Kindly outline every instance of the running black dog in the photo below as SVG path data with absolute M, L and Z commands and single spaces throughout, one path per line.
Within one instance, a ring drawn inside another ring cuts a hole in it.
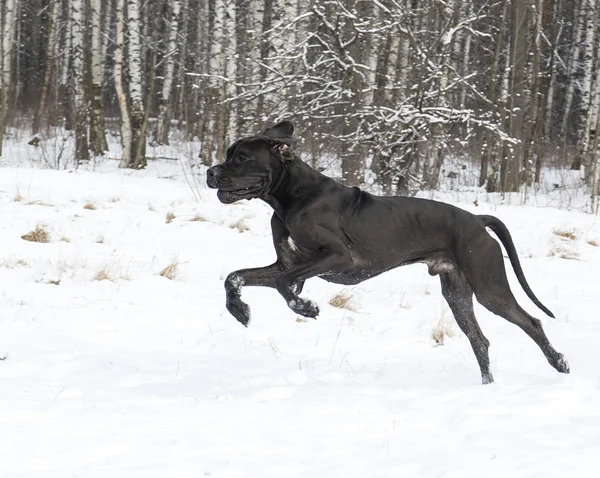
M 299 297 L 305 280 L 315 276 L 339 284 L 355 284 L 399 266 L 420 262 L 427 264 L 430 275 L 440 275 L 442 292 L 450 307 L 460 328 L 469 339 L 479 364 L 483 384 L 494 382 L 489 367 L 488 341 L 477 323 L 473 309 L 473 293 L 484 307 L 522 328 L 539 346 L 550 364 L 559 372 L 569 373 L 569 363 L 551 345 L 539 321 L 521 308 L 510 290 L 500 246 L 486 231 L 486 226 L 493 230 L 505 247 L 519 282 L 531 300 L 549 316 L 555 317 L 535 296 L 526 281 L 509 232 L 503 223 L 493 216 L 475 215 L 451 205 L 430 200 L 404 197 L 377 197 L 354 187 L 347 187 L 316 171 L 294 155 L 292 147 L 294 126 L 290 121 L 283 121 L 262 134 L 238 140 L 228 148 L 225 162 L 207 170 L 207 186 L 217 189 L 220 202 L 227 204 L 243 199 L 261 198 L 274 209 L 271 225 L 277 261 L 269 266 L 232 272 L 225 281 L 227 310 L 246 327 L 250 320 L 250 309 L 241 299 L 242 286 L 265 286 L 277 289 L 294 312 L 307 317 L 316 317 L 320 310 L 312 301 Z

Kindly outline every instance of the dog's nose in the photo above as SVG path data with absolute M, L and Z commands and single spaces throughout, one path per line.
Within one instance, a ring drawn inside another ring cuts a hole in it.
M 214 167 L 210 168 L 206 171 L 206 181 L 209 188 L 217 188 L 217 182 L 218 172 Z

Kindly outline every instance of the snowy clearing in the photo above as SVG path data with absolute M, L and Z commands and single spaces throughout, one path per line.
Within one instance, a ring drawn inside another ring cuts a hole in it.
M 303 295 L 319 303 L 322 315 L 315 321 L 298 318 L 274 290 L 245 288 L 244 299 L 252 308 L 252 324 L 246 330 L 225 311 L 222 279 L 232 270 L 268 264 L 274 257 L 269 230 L 270 209 L 256 200 L 223 207 L 212 191 L 202 189 L 199 203 L 185 181 L 173 178 L 176 165 L 155 163 L 145 172 L 118 171 L 114 161 L 95 172 L 55 171 L 29 167 L 0 168 L 0 356 L 0 427 L 0 477 L 289 477 L 534 477 L 595 476 L 600 448 L 600 347 L 600 219 L 596 216 L 546 207 L 456 204 L 474 212 L 497 215 L 511 230 L 528 280 L 536 294 L 558 317 L 550 320 L 528 300 L 510 269 L 511 286 L 520 303 L 542 322 L 552 344 L 570 361 L 571 375 L 558 375 L 525 333 L 476 304 L 476 315 L 489 341 L 495 384 L 482 387 L 475 357 L 442 298 L 438 279 L 428 276 L 425 265 L 401 268 L 348 289 L 316 279 L 308 281 Z M 39 226 L 48 232 L 50 243 L 29 242 L 20 238 Z M 338 305 L 350 302 L 350 309 L 332 307 L 328 302 L 341 292 Z M 431 336 L 445 336 L 441 347 Z

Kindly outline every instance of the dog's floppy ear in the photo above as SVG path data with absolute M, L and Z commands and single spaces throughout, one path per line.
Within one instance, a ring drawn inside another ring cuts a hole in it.
M 274 126 L 265 130 L 263 134 L 265 136 L 267 136 L 276 140 L 280 140 L 281 142 L 289 145 L 292 141 L 292 137 L 294 132 L 294 125 L 290 120 L 285 120 L 280 122 Z

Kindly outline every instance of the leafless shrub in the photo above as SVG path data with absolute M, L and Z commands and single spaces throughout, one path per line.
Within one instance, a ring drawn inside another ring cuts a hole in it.
M 175 218 L 176 217 L 174 213 L 171 211 L 169 211 L 166 215 L 166 223 L 168 224 L 172 222 Z

